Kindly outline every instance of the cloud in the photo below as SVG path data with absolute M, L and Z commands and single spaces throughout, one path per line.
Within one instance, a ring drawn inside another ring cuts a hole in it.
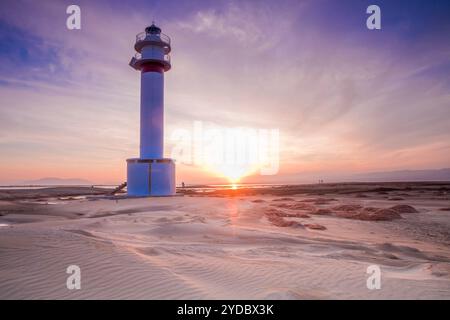
M 201 36 L 215 39 L 219 41 L 225 41 L 230 44 L 234 43 L 237 48 L 244 48 L 253 52 L 269 50 L 283 41 L 285 41 L 285 33 L 290 27 L 293 16 L 298 14 L 297 10 L 301 3 L 291 3 L 293 7 L 291 12 L 287 12 L 278 7 L 271 5 L 255 6 L 248 2 L 229 2 L 224 8 L 202 10 L 195 12 L 189 19 L 178 22 L 178 27 L 186 32 L 193 33 L 197 36 Z

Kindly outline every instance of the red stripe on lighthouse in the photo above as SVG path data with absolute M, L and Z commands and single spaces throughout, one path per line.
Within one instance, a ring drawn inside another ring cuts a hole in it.
M 147 63 L 144 65 L 142 65 L 141 73 L 150 72 L 156 72 L 163 73 L 164 71 L 164 67 L 157 63 Z

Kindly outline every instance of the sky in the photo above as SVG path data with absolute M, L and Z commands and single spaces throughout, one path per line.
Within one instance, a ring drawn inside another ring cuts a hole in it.
M 165 150 L 168 157 L 175 146 L 174 133 L 181 129 L 191 133 L 196 122 L 210 127 L 231 128 L 277 129 L 279 133 L 279 169 L 274 175 L 248 174 L 241 182 L 300 183 L 325 177 L 377 171 L 450 168 L 450 1 L 383 0 L 212 1 L 22 1 L 2 0 L 0 4 L 0 184 L 12 184 L 44 177 L 81 178 L 97 183 L 116 184 L 126 180 L 126 159 L 139 156 L 139 112 L 140 76 L 127 64 L 134 53 L 135 36 L 154 21 L 172 40 L 172 69 L 165 74 Z M 194 164 L 177 160 L 177 183 L 219 183 L 228 181 L 222 171 Z M 381 10 L 381 31 L 366 28 L 367 6 L 377 4 Z M 68 30 L 66 8 L 75 3 L 81 8 L 81 30 Z

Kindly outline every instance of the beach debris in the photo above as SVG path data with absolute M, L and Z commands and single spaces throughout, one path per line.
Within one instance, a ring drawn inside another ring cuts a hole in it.
M 301 212 L 297 212 L 293 213 L 291 212 L 287 212 L 280 210 L 272 208 L 268 208 L 268 209 L 265 214 L 268 215 L 273 215 L 283 217 L 287 217 L 306 218 L 310 218 L 310 217 L 307 213 Z
M 391 209 L 387 208 L 377 209 L 379 208 L 365 208 L 359 212 L 356 218 L 356 219 L 370 221 L 388 221 L 396 219 L 400 219 L 401 217 L 399 213 Z
M 302 224 L 299 223 L 295 221 L 290 221 L 286 220 L 283 218 L 282 217 L 272 216 L 273 217 L 268 217 L 268 220 L 274 225 L 278 227 L 302 227 Z
M 296 203 L 285 203 L 275 204 L 271 204 L 271 206 L 275 206 L 275 207 L 288 209 L 295 210 L 304 210 L 311 211 L 315 210 L 315 207 L 313 205 L 306 203 L 298 202 L 294 202 Z
M 313 202 L 316 205 L 324 205 L 329 204 L 330 201 L 336 201 L 333 199 L 317 199 L 317 200 Z
M 369 197 L 365 194 L 357 194 L 356 197 L 359 198 L 366 198 Z
M 278 198 L 271 200 L 274 201 L 295 201 L 295 199 L 286 197 L 282 197 L 284 198 Z
M 400 197 L 396 196 L 398 197 L 392 197 L 388 198 L 388 200 L 393 201 L 397 201 L 406 200 L 404 198 Z
M 336 211 L 349 212 L 354 212 L 362 209 L 363 207 L 362 205 L 354 204 L 342 204 L 344 205 L 339 205 L 332 208 L 332 209 Z
M 319 224 L 305 224 L 303 225 L 309 229 L 318 230 L 324 230 L 328 229 L 324 226 Z
M 333 211 L 327 208 L 320 208 L 318 209 L 313 212 L 311 212 L 312 214 L 319 215 L 332 215 L 333 213 Z
M 121 184 L 113 190 L 110 194 L 113 195 L 121 191 L 127 186 L 127 182 L 124 182 Z
M 363 205 L 351 204 L 344 204 L 329 208 L 322 208 L 308 212 L 309 214 L 316 215 L 332 216 L 349 219 L 368 221 L 388 221 L 401 218 L 401 213 L 414 213 L 418 212 L 414 207 L 406 205 L 399 205 L 388 208 L 366 207 L 361 206 Z
M 326 198 L 322 197 L 320 198 L 313 198 L 300 200 L 300 202 L 308 202 L 316 204 L 328 204 L 328 203 L 333 201 L 337 201 L 337 199 L 331 198 Z
M 283 211 L 272 208 L 268 208 L 264 213 L 264 214 L 268 220 L 270 222 L 274 225 L 280 227 L 301 227 L 302 225 L 301 223 L 294 221 L 290 221 L 283 219 L 286 217 L 294 217 L 309 218 L 309 216 L 305 214 L 300 214 L 294 213 L 296 214 L 287 213 Z
M 334 214 L 335 216 L 350 219 L 368 221 L 388 221 L 396 219 L 400 219 L 401 217 L 399 213 L 391 209 L 387 208 L 363 207 L 352 210 L 348 207 L 343 207 L 348 209 L 341 211 L 337 210 Z
M 399 213 L 418 213 L 418 211 L 413 207 L 409 205 L 396 205 L 390 208 L 390 209 L 395 211 Z

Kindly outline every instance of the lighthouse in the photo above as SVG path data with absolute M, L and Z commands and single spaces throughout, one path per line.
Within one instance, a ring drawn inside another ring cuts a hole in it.
M 140 102 L 140 153 L 139 158 L 127 159 L 127 194 L 133 196 L 167 196 L 175 194 L 175 165 L 172 159 L 164 158 L 163 142 L 164 132 L 164 74 L 171 69 L 170 53 L 171 49 L 171 42 L 169 37 L 161 32 L 160 28 L 153 24 L 146 28 L 144 32 L 137 34 L 134 48 L 136 53 L 129 63 L 131 67 L 140 72 L 141 81 Z

